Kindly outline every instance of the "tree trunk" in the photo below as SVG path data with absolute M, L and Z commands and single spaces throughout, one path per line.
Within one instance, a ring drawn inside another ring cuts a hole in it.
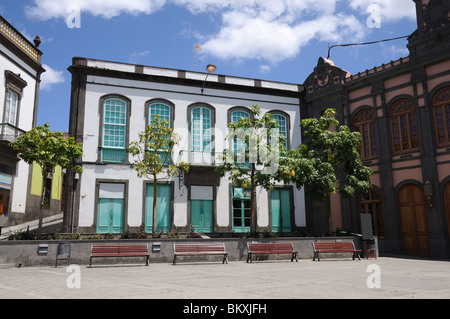
M 252 163 L 251 184 L 251 222 L 250 233 L 252 234 L 256 234 L 257 228 L 257 217 L 256 196 L 256 188 L 254 185 L 255 164 L 256 163 Z
M 42 177 L 41 194 L 39 212 L 38 230 L 37 233 L 37 239 L 40 240 L 42 239 L 43 210 L 44 202 L 44 197 L 46 190 L 47 171 L 45 165 L 44 166 L 41 171 L 42 173 Z
M 152 229 L 152 235 L 155 236 L 156 232 L 156 213 L 157 193 L 157 178 L 155 174 L 154 176 L 154 181 L 153 200 L 153 204 Z

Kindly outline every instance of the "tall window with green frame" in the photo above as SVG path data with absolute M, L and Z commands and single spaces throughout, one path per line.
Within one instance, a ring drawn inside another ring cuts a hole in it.
M 245 152 L 248 147 L 248 146 L 245 142 L 240 139 L 236 137 L 233 140 L 233 153 L 237 161 L 242 154 L 242 152 L 246 153 Z M 247 111 L 242 109 L 238 109 L 231 112 L 231 122 L 234 123 L 238 122 L 241 118 L 246 118 L 250 119 L 250 112 Z M 240 163 L 236 161 L 236 163 L 240 168 L 244 168 L 251 169 L 251 166 L 247 159 L 244 163 Z
M 232 227 L 232 231 L 236 233 L 244 233 L 250 231 L 251 211 L 251 192 L 250 188 L 246 188 L 232 187 L 232 220 L 233 222 Z
M 191 109 L 191 164 L 213 165 L 214 156 L 212 153 L 212 140 L 213 118 L 213 112 L 210 108 L 203 106 L 197 106 Z
M 163 121 L 167 121 L 168 125 L 172 127 L 172 110 L 171 106 L 165 103 L 161 102 L 154 102 L 150 104 L 149 103 L 148 118 L 148 125 L 152 125 L 151 124 L 156 115 L 158 115 L 160 120 Z M 171 156 L 168 156 L 168 157 L 165 162 L 166 165 L 170 165 L 171 161 Z M 162 158 L 163 161 L 164 159 L 164 153 L 161 149 L 160 155 Z
M 281 139 L 283 139 L 283 145 L 287 152 L 288 149 L 289 151 L 289 142 L 288 138 L 289 134 L 288 133 L 289 129 L 288 124 L 288 120 L 287 116 L 281 113 L 272 113 L 273 119 L 277 121 L 278 122 L 279 130 L 280 142 L 281 144 Z
M 104 100 L 103 107 L 103 130 L 101 161 L 103 162 L 122 163 L 126 163 L 127 132 L 128 104 L 126 100 L 116 97 L 112 97 Z

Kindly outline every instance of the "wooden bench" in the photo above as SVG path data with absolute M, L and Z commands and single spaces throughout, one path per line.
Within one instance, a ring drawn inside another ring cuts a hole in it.
M 356 256 L 361 261 L 360 254 L 361 250 L 356 250 L 353 242 L 312 242 L 314 253 L 313 262 L 317 256 L 318 261 L 320 261 L 320 253 L 353 253 L 352 259 L 355 260 Z
M 228 264 L 228 252 L 226 252 L 224 243 L 220 243 L 216 244 L 174 244 L 174 256 L 173 265 L 177 264 L 177 256 L 186 256 L 207 255 L 223 255 L 223 264 L 226 263 Z
M 90 256 L 89 267 L 91 267 L 93 258 L 116 257 L 146 257 L 146 266 L 150 265 L 149 264 L 149 259 L 148 244 L 115 245 L 100 245 L 93 244 L 91 247 Z
M 247 263 L 252 261 L 252 256 L 255 254 L 291 254 L 291 263 L 294 259 L 298 262 L 297 252 L 293 248 L 293 243 L 247 243 L 248 250 Z

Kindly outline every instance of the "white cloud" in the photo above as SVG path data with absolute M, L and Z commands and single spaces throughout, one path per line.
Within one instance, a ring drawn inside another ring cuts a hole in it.
M 111 18 L 119 15 L 123 13 L 134 14 L 144 13 L 145 14 L 150 14 L 158 10 L 164 6 L 165 0 L 90 0 L 34 0 L 34 6 L 26 6 L 25 11 L 28 17 L 40 20 L 46 20 L 54 18 L 67 18 L 75 6 L 79 8 L 82 12 L 87 12 L 95 16 L 100 16 L 104 18 Z
M 260 65 L 260 73 L 265 73 L 270 72 L 271 68 L 269 65 Z
M 254 10 L 239 11 L 233 10 L 223 14 L 223 25 L 218 34 L 212 36 L 203 45 L 205 51 L 223 59 L 234 59 L 249 58 L 268 61 L 274 63 L 295 57 L 300 51 L 302 47 L 309 43 L 313 38 L 322 41 L 342 41 L 348 39 L 361 39 L 363 35 L 363 25 L 353 16 L 340 13 L 332 15 L 321 12 L 315 12 L 316 18 L 309 20 L 295 15 L 291 12 L 277 15 L 276 11 L 268 11 L 258 12 Z
M 150 56 L 151 54 L 149 50 L 145 50 L 140 52 L 135 52 L 131 54 L 129 58 L 130 62 L 131 63 L 136 64 L 134 63 L 138 63 L 138 60 L 141 60 L 143 58 Z
M 394 21 L 405 18 L 414 19 L 416 18 L 416 14 L 415 5 L 412 0 L 349 0 L 349 5 L 353 10 L 357 10 L 365 14 L 369 14 L 368 8 L 372 5 L 378 5 L 379 7 L 382 18 L 382 20 L 387 21 Z
M 332 43 L 363 40 L 368 31 L 366 18 L 370 15 L 369 7 L 374 4 L 379 6 L 383 21 L 394 21 L 405 18 L 415 18 L 414 3 L 410 0 L 246 0 L 83 0 L 34 0 L 34 6 L 25 7 L 28 16 L 43 20 L 55 18 L 66 18 L 68 6 L 78 5 L 82 12 L 105 18 L 109 18 L 122 14 L 151 14 L 169 4 L 177 5 L 185 8 L 193 14 L 213 13 L 221 18 L 217 33 L 197 34 L 194 30 L 190 30 L 203 43 L 201 55 L 210 55 L 223 59 L 257 59 L 271 64 L 295 57 L 312 39 Z
M 41 89 L 45 91 L 50 91 L 52 86 L 56 84 L 63 83 L 65 82 L 65 77 L 64 79 L 63 71 L 57 71 L 53 69 L 49 66 L 45 64 L 44 63 L 43 68 L 47 71 L 42 74 L 41 79 L 40 89 Z

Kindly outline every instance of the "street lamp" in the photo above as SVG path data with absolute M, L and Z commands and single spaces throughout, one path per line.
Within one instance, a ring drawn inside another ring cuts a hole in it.
M 433 197 L 433 191 L 431 182 L 429 178 L 428 177 L 424 184 L 424 194 L 428 201 L 430 207 L 433 208 L 432 195 Z
M 71 224 L 71 233 L 73 234 L 74 229 L 75 211 L 75 207 L 76 191 L 78 182 L 80 178 L 80 174 L 76 172 L 73 172 L 73 191 L 72 204 L 71 211 L 72 209 Z
M 201 93 L 202 95 L 206 84 L 206 81 L 209 75 L 210 74 L 214 73 L 216 70 L 216 66 L 212 64 L 208 64 L 206 68 L 206 71 L 209 73 L 207 74 L 205 79 L 201 90 Z

